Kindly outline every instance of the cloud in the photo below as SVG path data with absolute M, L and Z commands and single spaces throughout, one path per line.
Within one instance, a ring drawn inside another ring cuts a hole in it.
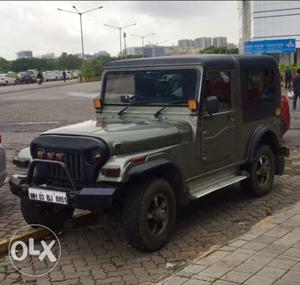
M 224 35 L 229 37 L 229 41 L 237 42 L 238 30 L 237 5 L 235 1 L 144 1 L 103 1 L 99 2 L 87 1 L 0 1 L 0 25 L 1 29 L 0 56 L 10 59 L 15 58 L 17 51 L 26 49 L 33 50 L 34 56 L 52 52 L 59 56 L 62 52 L 77 53 L 81 52 L 79 17 L 70 13 L 58 12 L 57 8 L 72 10 L 72 5 L 76 5 L 81 11 L 104 5 L 103 9 L 92 12 L 83 16 L 84 39 L 86 53 L 93 53 L 104 49 L 114 55 L 119 52 L 119 36 L 118 31 L 104 26 L 105 23 L 120 26 L 137 22 L 136 26 L 127 29 L 127 46 L 136 46 L 141 45 L 141 39 L 129 35 L 134 34 L 143 35 L 155 32 L 155 35 L 146 39 L 145 42 L 163 42 L 167 44 L 176 44 L 178 39 L 187 38 L 193 38 L 201 36 L 211 36 Z

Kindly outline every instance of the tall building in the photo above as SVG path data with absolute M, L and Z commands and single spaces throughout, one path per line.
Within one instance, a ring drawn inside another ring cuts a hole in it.
M 236 49 L 237 47 L 237 45 L 233 43 L 227 43 L 227 49 Z
M 161 46 L 152 45 L 148 45 L 144 47 L 143 48 L 144 57 L 155 57 L 164 56 L 165 54 L 165 48 Z
M 273 54 L 281 63 L 293 63 L 300 62 L 300 1 L 248 1 L 244 0 L 238 2 L 239 22 L 239 46 L 242 53 L 246 52 L 245 49 L 245 43 L 250 42 L 255 42 L 263 44 L 272 43 L 277 45 L 283 44 L 283 40 L 293 40 L 296 44 L 296 52 L 280 52 L 279 48 Z M 291 46 L 292 42 L 286 41 Z
M 218 37 L 214 37 L 212 40 L 213 45 L 212 43 L 212 45 L 215 47 L 226 47 L 227 45 L 227 38 L 225 37 L 221 37 L 222 36 Z
M 194 41 L 190 39 L 181 39 L 183 40 L 178 40 L 178 47 L 183 49 L 187 49 L 195 47 L 194 46 Z
M 32 51 L 28 50 L 23 50 L 25 51 L 21 51 L 17 52 L 17 58 L 32 58 L 33 56 L 33 55 Z
M 129 47 L 127 48 L 126 49 L 126 55 L 140 56 L 144 56 L 143 49 L 142 47 Z M 124 50 L 123 53 L 124 55 Z
M 53 53 L 48 53 L 40 56 L 42 57 L 40 58 L 53 59 L 55 58 L 55 54 Z
M 126 55 L 130 55 L 148 57 L 153 57 L 164 56 L 165 54 L 165 47 L 161 46 L 153 45 L 147 45 L 143 47 L 132 47 L 126 48 Z M 123 53 L 124 55 L 124 50 Z
M 199 37 L 194 40 L 194 47 L 199 49 L 202 50 L 203 50 L 211 46 L 212 46 L 212 42 L 210 37 Z

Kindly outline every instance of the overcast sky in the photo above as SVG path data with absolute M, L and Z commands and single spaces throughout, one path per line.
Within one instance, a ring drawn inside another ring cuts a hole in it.
M 0 1 L 0 56 L 9 59 L 15 59 L 17 50 L 32 50 L 35 57 L 53 51 L 57 57 L 63 52 L 72 53 L 77 53 L 81 52 L 79 16 L 57 11 L 57 8 L 72 10 L 72 5 L 76 5 L 78 9 L 82 11 L 103 5 L 103 9 L 95 11 L 83 16 L 84 41 L 86 53 L 94 53 L 101 50 L 105 50 L 115 56 L 119 50 L 119 36 L 118 31 L 104 26 L 104 24 L 110 24 L 120 26 L 136 22 L 138 24 L 127 29 L 127 46 L 141 46 L 141 40 L 129 35 L 134 34 L 140 35 L 154 33 L 155 35 L 144 40 L 146 45 L 149 41 L 166 45 L 177 44 L 177 39 L 192 38 L 204 36 L 227 36 L 229 42 L 238 43 L 238 17 L 236 1 L 198 1 L 97 1 L 93 2 L 73 1 L 51 1 L 47 2 L 37 1 Z

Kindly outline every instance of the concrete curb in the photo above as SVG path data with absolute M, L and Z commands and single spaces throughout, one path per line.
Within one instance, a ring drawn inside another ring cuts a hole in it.
M 198 256 L 194 260 L 185 262 L 185 264 L 181 266 L 174 272 L 173 272 L 168 276 L 163 277 L 155 283 L 152 283 L 158 285 L 163 285 L 169 281 L 173 276 L 176 276 L 176 272 L 177 273 L 182 270 L 184 270 L 184 268 L 192 264 L 193 264 L 193 262 L 200 260 L 210 255 L 218 250 L 223 246 L 220 245 L 214 245 L 210 247 L 205 251 L 203 252 Z M 200 283 L 200 280 L 199 281 Z
M 4 255 L 8 254 L 8 250 L 9 244 L 10 242 L 14 242 L 20 240 L 25 242 L 30 238 L 40 239 L 47 236 L 49 234 L 48 233 L 45 229 L 41 228 L 36 228 L 38 229 L 32 229 L 26 232 L 21 235 L 15 235 L 13 239 L 11 238 L 0 240 L 0 255 Z M 75 216 L 71 219 L 71 224 L 74 228 L 75 227 L 92 223 L 94 223 L 97 221 L 97 217 L 92 213 L 87 213 L 89 214 L 82 214 Z
M 36 83 L 32 84 L 33 85 L 29 88 L 20 89 L 14 90 L 9 90 L 5 92 L 0 92 L 0 96 L 3 95 L 12 93 L 16 93 L 28 91 L 44 89 L 59 87 L 71 85 L 82 83 L 79 81 L 75 81 L 77 82 L 68 82 L 55 85 L 51 85 L 36 87 Z

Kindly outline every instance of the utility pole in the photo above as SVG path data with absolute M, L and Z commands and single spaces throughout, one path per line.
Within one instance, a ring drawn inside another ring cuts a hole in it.
M 120 53 L 121 56 L 122 52 L 122 30 L 129 27 L 137 25 L 135 24 L 137 23 L 132 23 L 134 24 L 130 24 L 125 26 L 117 26 L 105 24 L 103 25 L 109 27 L 116 29 L 120 30 L 119 31 L 119 37 Z
M 142 35 L 138 35 L 132 34 L 130 35 L 136 37 L 141 38 L 142 42 L 142 47 L 144 47 L 144 40 L 147 36 L 148 37 L 155 35 L 155 33 L 151 33 L 151 34 Z
M 84 44 L 83 33 L 82 15 L 83 15 L 98 9 L 102 9 L 104 7 L 102 6 L 101 6 L 91 9 L 81 12 L 79 11 L 75 5 L 72 6 L 72 7 L 75 11 L 66 10 L 58 8 L 57 10 L 59 11 L 66 12 L 79 15 L 80 20 L 80 24 L 81 40 L 82 58 L 82 72 L 84 72 L 85 62 Z
M 124 39 L 124 54 L 125 60 L 127 56 L 126 45 L 126 34 L 124 31 L 123 35 Z

